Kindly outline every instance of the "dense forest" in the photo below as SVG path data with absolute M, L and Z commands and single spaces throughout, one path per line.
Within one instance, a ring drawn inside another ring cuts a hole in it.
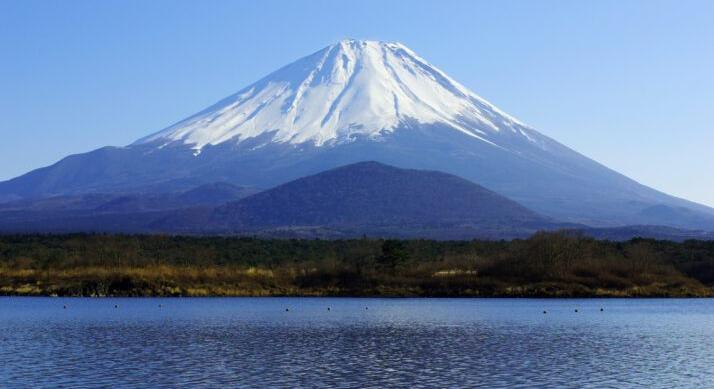
M 78 234 L 60 235 L 0 235 L 0 294 L 9 295 L 111 296 L 413 296 L 714 296 L 714 241 L 675 242 L 638 239 L 622 242 L 601 241 L 568 232 L 537 233 L 528 239 L 508 241 L 450 241 L 359 239 L 347 240 L 269 240 L 253 238 Z

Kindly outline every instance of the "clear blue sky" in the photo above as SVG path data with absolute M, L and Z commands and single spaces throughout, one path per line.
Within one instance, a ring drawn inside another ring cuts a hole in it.
M 190 115 L 281 66 L 345 37 L 400 41 L 480 95 L 549 136 L 641 182 L 663 191 L 714 206 L 714 127 L 710 119 L 714 108 L 714 1 L 411 1 L 130 1 L 60 1 L 1 0 L 0 13 L 0 180 L 58 161 L 61 157 L 106 145 L 124 145 Z

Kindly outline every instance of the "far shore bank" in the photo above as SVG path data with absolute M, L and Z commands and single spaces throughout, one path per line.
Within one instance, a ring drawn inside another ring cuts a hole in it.
M 156 298 L 178 299 L 183 298 L 195 299 L 206 298 L 337 298 L 367 298 L 404 299 L 447 299 L 451 298 L 462 299 L 476 299 L 480 298 L 487 299 L 560 299 L 564 300 L 569 299 L 703 299 L 714 298 L 714 290 L 707 293 L 685 291 L 684 293 L 674 294 L 631 294 L 626 292 L 616 291 L 610 293 L 594 295 L 542 294 L 518 295 L 514 294 L 492 295 L 367 295 L 353 294 L 355 295 L 341 294 L 265 294 L 261 295 L 239 294 L 208 294 L 204 293 L 164 295 L 158 294 L 134 294 L 130 295 L 124 294 L 98 295 L 65 294 L 61 295 L 53 294 L 44 294 L 24 293 L 24 291 L 11 291 L 7 293 L 1 293 L 0 297 L 30 298 L 34 297 L 49 298 L 81 298 L 102 299 L 125 298 L 133 299 Z
M 336 240 L 267 240 L 250 238 L 72 234 L 68 235 L 0 235 L 0 295 L 12 296 L 107 297 L 480 297 L 550 298 L 714 297 L 714 242 L 704 241 L 673 242 L 638 239 L 625 242 L 600 241 L 563 232 L 537 234 L 528 239 L 509 241 L 451 241 L 368 239 Z

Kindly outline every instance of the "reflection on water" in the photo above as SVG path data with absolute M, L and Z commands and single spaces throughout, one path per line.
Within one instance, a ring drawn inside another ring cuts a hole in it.
M 370 299 L 262 298 L 211 299 L 106 299 L 0 298 L 0 387 L 64 387 L 131 386 L 158 387 L 234 386 L 341 387 L 389 386 L 420 387 L 534 387 L 551 386 L 580 387 L 702 387 L 711 385 L 714 374 L 714 300 L 529 300 L 507 299 Z

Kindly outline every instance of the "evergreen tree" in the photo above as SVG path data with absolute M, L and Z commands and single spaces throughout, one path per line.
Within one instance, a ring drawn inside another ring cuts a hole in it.
M 398 267 L 406 262 L 409 258 L 409 254 L 403 242 L 398 240 L 389 239 L 384 241 L 382 245 L 382 255 L 377 258 L 377 263 L 393 275 Z

